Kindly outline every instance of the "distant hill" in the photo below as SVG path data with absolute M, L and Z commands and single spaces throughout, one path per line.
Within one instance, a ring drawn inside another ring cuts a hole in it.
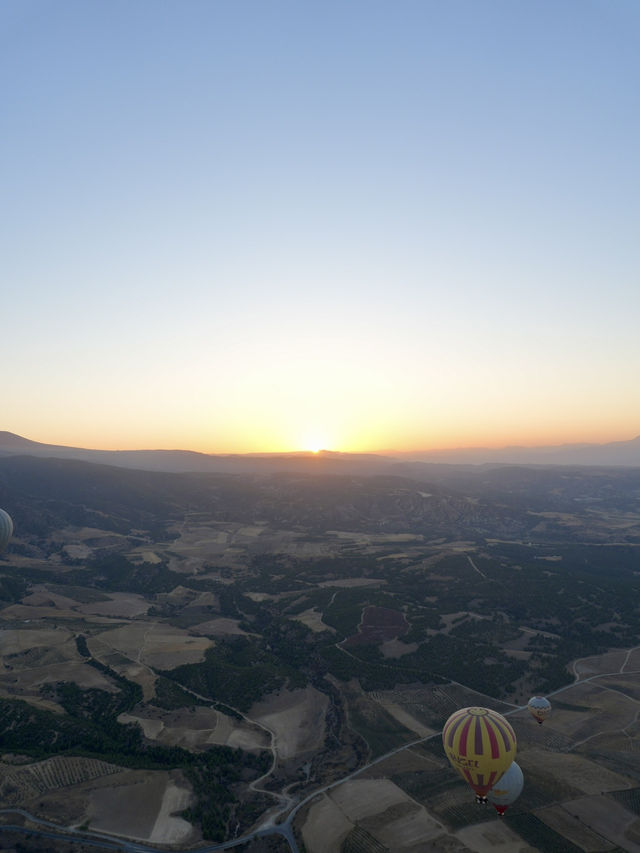
M 640 466 L 640 436 L 630 440 L 599 444 L 569 444 L 553 446 L 528 447 L 512 446 L 501 448 L 469 448 L 393 454 L 397 458 L 406 460 L 439 463 L 476 465 L 487 464 L 549 465 L 616 466 L 633 467 Z
M 554 466 L 459 466 L 419 464 L 406 465 L 408 475 L 335 474 L 264 470 L 262 474 L 241 474 L 137 470 L 78 460 L 19 454 L 0 454 L 0 504 L 13 518 L 17 538 L 29 535 L 40 541 L 70 526 L 128 536 L 137 544 L 147 536 L 156 541 L 174 540 L 185 519 L 228 524 L 257 525 L 314 536 L 329 531 L 359 531 L 379 535 L 416 533 L 432 541 L 441 538 L 474 542 L 480 537 L 504 541 L 640 543 L 640 523 L 636 523 L 640 468 L 607 469 Z M 120 549 L 125 543 L 116 539 L 103 547 Z M 260 548 L 273 537 L 263 534 Z M 254 553 L 257 545 L 252 539 L 248 550 Z
M 183 450 L 141 450 L 107 451 L 39 443 L 6 431 L 0 431 L 0 456 L 22 455 L 51 458 L 73 459 L 131 469 L 184 473 L 268 474 L 278 472 L 355 475 L 394 474 L 405 476 L 425 475 L 425 465 L 449 465 L 460 466 L 503 465 L 640 467 L 640 435 L 632 440 L 598 444 L 572 444 L 542 447 L 470 448 L 403 453 L 389 452 L 383 455 L 370 453 L 358 454 L 322 451 L 318 453 L 248 454 L 215 455 Z

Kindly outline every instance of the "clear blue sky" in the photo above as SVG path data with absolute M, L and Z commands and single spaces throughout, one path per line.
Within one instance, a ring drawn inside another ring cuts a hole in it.
M 278 450 L 320 446 L 344 450 L 624 439 L 640 434 L 640 5 L 634 0 L 319 2 L 152 0 L 3 0 L 0 11 L 2 197 L 0 239 L 3 279 L 0 345 L 6 370 L 0 427 L 45 442 L 101 447 L 180 447 L 212 451 Z

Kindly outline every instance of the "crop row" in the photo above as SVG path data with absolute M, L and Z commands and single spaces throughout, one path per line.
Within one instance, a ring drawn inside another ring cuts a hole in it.
M 12 800 L 18 792 L 21 798 L 27 799 L 50 790 L 66 787 L 118 772 L 122 768 L 93 758 L 59 756 L 26 766 L 11 769 L 4 774 L 3 785 L 4 796 Z
M 381 844 L 368 832 L 360 826 L 356 826 L 349 834 L 344 841 L 341 847 L 341 853 L 387 853 L 388 848 Z

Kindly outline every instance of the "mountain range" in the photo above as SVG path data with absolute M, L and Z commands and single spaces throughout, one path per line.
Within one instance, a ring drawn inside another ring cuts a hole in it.
M 571 444 L 535 447 L 475 448 L 406 452 L 387 451 L 383 454 L 367 453 L 343 453 L 331 451 L 263 454 L 209 454 L 184 450 L 98 450 L 40 443 L 6 431 L 0 431 L 0 456 L 27 456 L 81 460 L 94 463 L 134 469 L 157 471 L 244 474 L 267 474 L 281 471 L 326 474 L 408 474 L 418 468 L 426 469 L 434 465 L 477 466 L 490 465 L 640 467 L 640 436 L 630 440 L 598 444 Z

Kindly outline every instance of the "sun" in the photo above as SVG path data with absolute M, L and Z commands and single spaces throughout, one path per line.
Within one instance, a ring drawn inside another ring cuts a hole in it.
M 304 449 L 315 454 L 327 449 L 327 438 L 318 433 L 314 433 L 307 436 L 302 445 Z

